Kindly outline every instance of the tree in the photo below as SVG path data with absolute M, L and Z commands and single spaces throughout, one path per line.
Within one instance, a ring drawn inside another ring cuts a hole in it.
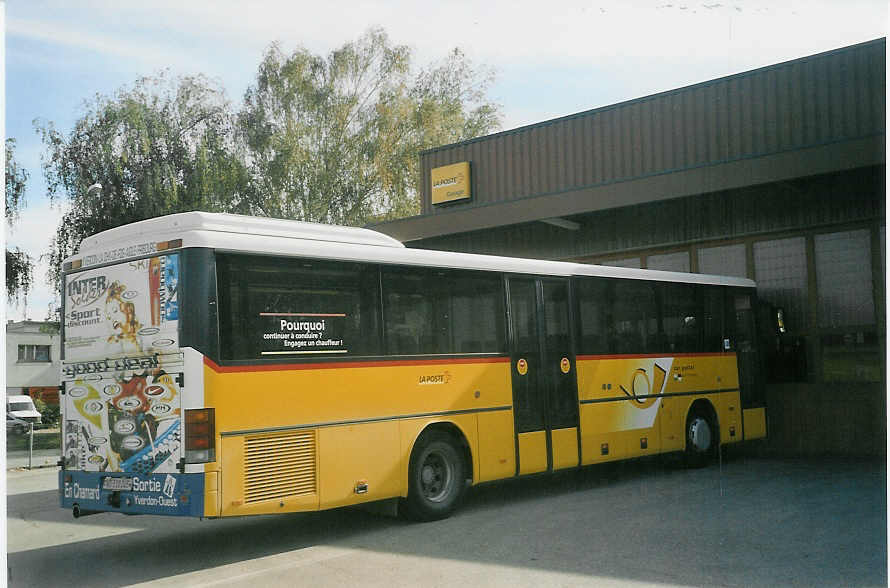
M 43 169 L 51 199 L 68 204 L 50 249 L 50 278 L 57 282 L 62 260 L 71 254 L 83 238 L 101 231 L 135 221 L 166 214 L 196 210 L 256 213 L 242 152 L 234 140 L 234 117 L 221 87 L 202 76 L 171 78 L 163 72 L 157 76 L 138 79 L 132 86 L 120 89 L 114 97 L 98 95 L 84 106 L 84 113 L 66 137 L 51 124 L 34 123 L 46 147 Z
M 29 176 L 26 170 L 20 167 L 15 159 L 15 148 L 16 142 L 14 138 L 7 138 L 5 144 L 5 218 L 8 226 L 12 227 L 20 210 L 25 205 L 25 188 Z M 17 248 L 13 251 L 6 249 L 6 286 L 8 299 L 17 303 L 25 299 L 33 283 L 33 260 L 23 251 Z
M 393 45 L 381 29 L 371 29 L 358 39 L 322 57 L 301 48 L 286 56 L 277 44 L 270 45 L 258 69 L 256 83 L 247 90 L 238 124 L 248 147 L 253 183 L 265 215 L 338 224 L 362 225 L 371 220 L 403 216 L 418 212 L 419 150 L 474 137 L 499 127 L 499 108 L 485 97 L 493 76 L 488 71 L 477 70 L 458 49 L 442 62 L 412 77 L 410 48 Z

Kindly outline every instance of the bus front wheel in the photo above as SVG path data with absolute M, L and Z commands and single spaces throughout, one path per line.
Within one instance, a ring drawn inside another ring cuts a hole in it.
M 437 431 L 431 431 L 423 435 L 416 445 L 410 461 L 408 494 L 403 511 L 406 516 L 412 520 L 429 521 L 441 519 L 449 516 L 457 507 L 463 492 L 466 475 L 464 461 L 453 439 L 448 434 Z

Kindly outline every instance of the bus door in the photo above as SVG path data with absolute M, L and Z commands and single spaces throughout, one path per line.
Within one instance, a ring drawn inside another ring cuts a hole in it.
M 512 338 L 511 343 L 512 381 L 516 436 L 517 474 L 528 474 L 578 466 L 580 462 L 578 438 L 578 405 L 576 367 L 571 341 L 568 281 L 563 279 L 540 279 L 512 276 L 509 280 L 510 313 Z

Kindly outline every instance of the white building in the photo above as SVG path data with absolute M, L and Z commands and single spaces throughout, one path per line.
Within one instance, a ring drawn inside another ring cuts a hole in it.
M 58 323 L 25 320 L 18 322 L 8 321 L 6 328 L 6 395 L 25 394 L 42 399 L 51 404 L 57 403 L 60 368 L 60 339 Z

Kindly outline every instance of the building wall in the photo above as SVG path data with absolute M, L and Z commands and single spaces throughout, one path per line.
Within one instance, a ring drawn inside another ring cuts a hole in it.
M 421 156 L 421 215 L 374 226 L 413 247 L 743 276 L 757 280 L 760 299 L 785 313 L 787 333 L 770 333 L 762 343 L 768 377 L 769 449 L 786 453 L 886 454 L 885 284 L 886 110 L 886 39 L 880 39 L 424 152 Z M 431 204 L 430 169 L 463 161 L 471 162 L 471 200 L 439 205 Z
M 537 222 L 421 240 L 408 245 L 426 248 L 555 259 L 631 267 L 734 275 L 756 279 L 760 299 L 784 310 L 787 333 L 765 337 L 763 344 L 768 382 L 769 450 L 792 454 L 882 455 L 886 453 L 886 373 L 884 363 L 886 344 L 885 274 L 886 270 L 885 167 L 873 166 L 850 171 L 573 216 L 580 228 L 568 230 Z
M 597 191 L 590 188 L 697 169 L 720 167 L 725 178 L 732 173 L 751 178 L 745 165 L 726 165 L 788 152 L 802 153 L 817 147 L 885 135 L 885 39 L 872 41 L 577 114 L 431 150 L 421 153 L 421 215 L 451 214 L 459 210 L 574 191 L 588 191 L 596 199 Z M 472 162 L 472 201 L 441 206 L 431 205 L 430 169 L 460 161 Z
M 884 166 L 871 166 L 849 171 L 709 193 L 661 202 L 628 206 L 566 217 L 580 226 L 573 231 L 538 222 L 497 227 L 481 231 L 457 232 L 445 236 L 422 239 L 406 243 L 415 247 L 548 259 L 598 259 L 609 256 L 621 258 L 643 250 L 667 248 L 679 243 L 729 239 L 792 231 L 805 227 L 827 226 L 883 219 L 885 214 Z
M 59 386 L 60 368 L 60 335 L 41 332 L 40 327 L 43 323 L 30 322 L 7 324 L 6 369 L 6 379 L 7 391 L 11 388 L 54 387 Z M 19 345 L 50 345 L 50 362 L 18 361 Z

